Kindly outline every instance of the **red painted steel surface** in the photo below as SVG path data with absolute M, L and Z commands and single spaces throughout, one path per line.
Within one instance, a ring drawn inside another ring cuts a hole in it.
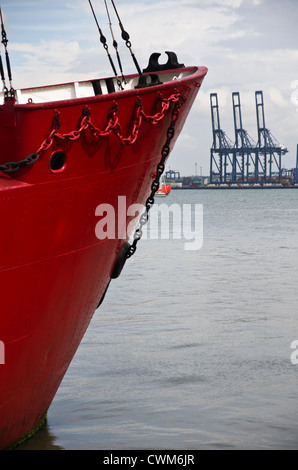
M 156 125 L 143 121 L 135 144 L 123 146 L 113 133 L 94 143 L 87 131 L 77 140 L 60 148 L 67 153 L 64 170 L 54 173 L 49 168 L 50 155 L 60 147 L 56 144 L 43 153 L 37 162 L 8 176 L 0 171 L 0 340 L 5 344 L 5 364 L 0 364 L 0 448 L 6 448 L 34 428 L 46 413 L 97 306 L 110 280 L 112 270 L 125 240 L 113 239 L 97 240 L 95 233 L 96 219 L 95 210 L 100 203 L 112 204 L 117 209 L 118 195 L 127 196 L 127 207 L 134 202 L 143 203 L 150 192 L 150 186 L 171 119 L 171 106 L 165 118 Z M 77 128 L 84 104 L 89 106 L 93 123 L 100 129 L 106 128 L 108 114 L 114 101 L 118 103 L 118 114 L 124 136 L 129 134 L 137 97 L 141 97 L 146 114 L 156 113 L 156 97 L 159 92 L 165 99 L 175 92 L 185 93 L 186 100 L 181 108 L 172 145 L 178 136 L 207 69 L 201 67 L 187 78 L 154 87 L 89 98 L 39 104 L 14 105 L 10 102 L 0 107 L 0 136 L 1 148 L 0 165 L 8 161 L 21 160 L 37 149 L 50 132 L 55 111 L 60 111 L 61 133 L 67 133 Z

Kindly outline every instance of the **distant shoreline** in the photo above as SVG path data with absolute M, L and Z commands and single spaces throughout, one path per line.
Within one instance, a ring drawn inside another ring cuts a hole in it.
M 260 186 L 255 185 L 249 186 L 222 186 L 218 185 L 220 186 L 213 186 L 191 187 L 172 187 L 171 190 L 209 190 L 207 189 L 216 190 L 229 190 L 248 189 L 246 190 L 255 189 L 261 189 L 259 190 L 266 189 L 298 189 L 298 185 L 294 186 L 270 186 L 266 185 Z

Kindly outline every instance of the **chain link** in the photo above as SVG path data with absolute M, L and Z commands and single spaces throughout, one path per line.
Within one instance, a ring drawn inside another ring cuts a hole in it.
M 13 172 L 17 170 L 22 167 L 30 165 L 34 163 L 39 159 L 39 155 L 35 153 L 31 153 L 33 154 L 28 155 L 24 160 L 16 162 L 8 162 L 4 164 L 0 165 L 0 171 L 7 173 Z
M 165 167 L 165 163 L 169 155 L 170 151 L 170 144 L 175 134 L 175 125 L 179 115 L 181 106 L 186 99 L 181 95 L 175 95 L 175 98 L 171 101 L 175 103 L 175 105 L 171 117 L 171 121 L 170 125 L 167 130 L 167 137 L 165 142 L 162 148 L 160 161 L 158 162 L 153 181 L 151 185 L 151 192 L 146 201 L 145 206 L 145 211 L 141 215 L 138 224 L 138 226 L 135 231 L 133 243 L 130 246 L 126 255 L 126 259 L 130 258 L 135 252 L 137 248 L 137 244 L 141 238 L 143 234 L 143 229 L 144 225 L 148 222 L 149 216 L 149 212 L 154 204 L 154 198 L 156 193 L 159 188 L 160 184 L 160 179 L 164 171 Z M 168 109 L 170 102 L 168 102 L 165 107 Z M 160 120 L 158 116 L 157 121 Z
M 171 122 L 167 130 L 167 137 L 161 151 L 161 157 L 158 163 L 151 186 L 151 192 L 146 201 L 145 206 L 145 210 L 140 217 L 137 230 L 135 230 L 133 243 L 130 246 L 126 255 L 126 259 L 130 258 L 136 251 L 138 242 L 141 238 L 143 234 L 143 227 L 148 222 L 149 212 L 154 204 L 154 197 L 160 185 L 160 180 L 165 168 L 165 164 L 170 152 L 170 144 L 175 134 L 175 125 L 180 113 L 180 109 L 185 101 L 184 94 L 175 93 L 166 99 L 159 95 L 161 102 L 161 110 L 154 115 L 150 116 L 145 114 L 141 100 L 137 98 L 137 109 L 135 118 L 131 133 L 127 138 L 123 136 L 117 113 L 118 111 L 117 103 L 114 103 L 107 126 L 104 130 L 100 130 L 91 122 L 90 115 L 90 111 L 88 107 L 84 107 L 79 129 L 65 134 L 61 134 L 57 131 L 60 126 L 59 115 L 57 111 L 55 116 L 52 130 L 48 137 L 44 140 L 36 152 L 29 155 L 23 160 L 18 162 L 10 162 L 0 165 L 0 170 L 7 173 L 15 171 L 22 167 L 35 163 L 39 158 L 40 154 L 49 149 L 53 144 L 55 139 L 61 142 L 72 141 L 78 140 L 83 132 L 89 129 L 96 140 L 113 132 L 118 137 L 122 145 L 132 145 L 137 139 L 142 120 L 144 120 L 154 125 L 164 118 L 172 102 L 174 105 L 171 116 Z
M 136 106 L 136 112 L 130 135 L 124 138 L 118 116 L 118 106 L 115 101 L 108 116 L 109 119 L 106 128 L 103 130 L 98 129 L 92 122 L 90 116 L 90 109 L 86 106 L 84 107 L 80 123 L 80 127 L 76 130 L 62 134 L 58 132 L 60 125 L 60 113 L 56 111 L 51 132 L 47 138 L 43 141 L 37 150 L 29 155 L 23 160 L 16 162 L 9 162 L 0 165 L 0 170 L 7 173 L 16 171 L 21 168 L 33 164 L 40 158 L 41 154 L 45 152 L 54 144 L 55 140 L 62 144 L 77 141 L 88 128 L 95 140 L 98 140 L 103 137 L 107 136 L 113 132 L 118 138 L 122 145 L 131 145 L 135 143 L 138 137 L 139 131 L 143 120 L 154 125 L 155 125 L 164 118 L 171 104 L 179 102 L 181 96 L 177 91 L 168 98 L 163 98 L 159 93 L 158 98 L 161 103 L 161 110 L 152 116 L 146 114 L 143 108 L 141 99 L 137 97 Z M 175 120 L 173 115 L 171 120 Z

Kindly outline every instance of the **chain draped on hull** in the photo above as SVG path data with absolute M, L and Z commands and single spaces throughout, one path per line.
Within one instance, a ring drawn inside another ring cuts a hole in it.
M 145 203 L 145 212 L 141 215 L 138 228 L 136 229 L 133 242 L 126 254 L 126 258 L 130 258 L 135 253 L 138 242 L 142 236 L 142 228 L 147 221 L 150 208 L 153 206 L 155 194 L 159 187 L 161 177 L 164 171 L 166 161 L 170 151 L 170 144 L 175 132 L 175 123 L 178 117 L 180 109 L 185 99 L 184 97 L 185 93 L 176 92 L 167 98 L 163 98 L 159 93 L 158 98 L 161 110 L 153 115 L 146 114 L 143 108 L 142 101 L 139 97 L 136 100 L 136 111 L 130 135 L 125 137 L 122 132 L 121 126 L 118 115 L 118 104 L 114 101 L 105 129 L 101 130 L 95 126 L 91 119 L 91 113 L 88 106 L 84 106 L 78 129 L 67 133 L 61 134 L 58 130 L 60 126 L 60 114 L 56 109 L 51 132 L 35 152 L 30 154 L 23 160 L 16 162 L 10 162 L 0 165 L 0 170 L 7 173 L 15 172 L 25 166 L 31 165 L 38 161 L 42 154 L 51 148 L 55 142 L 62 144 L 79 140 L 84 132 L 88 129 L 96 141 L 113 133 L 117 136 L 122 146 L 132 145 L 136 142 L 141 126 L 143 120 L 155 126 L 159 122 L 164 119 L 171 106 L 174 105 L 172 112 L 170 125 L 167 131 L 167 137 L 161 152 L 161 157 L 157 167 L 151 187 L 151 192 Z

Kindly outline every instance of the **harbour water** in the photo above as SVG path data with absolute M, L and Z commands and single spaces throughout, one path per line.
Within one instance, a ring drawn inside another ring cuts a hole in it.
M 112 282 L 103 305 L 98 309 L 50 408 L 46 427 L 19 449 L 124 449 L 128 450 L 149 449 L 298 449 L 298 405 L 297 396 L 298 368 L 293 341 L 298 340 L 298 189 L 240 190 L 173 190 L 169 196 L 158 203 L 203 205 L 203 247 L 199 250 L 185 250 L 184 239 L 141 240 L 135 255 L 126 264 L 121 277 Z

